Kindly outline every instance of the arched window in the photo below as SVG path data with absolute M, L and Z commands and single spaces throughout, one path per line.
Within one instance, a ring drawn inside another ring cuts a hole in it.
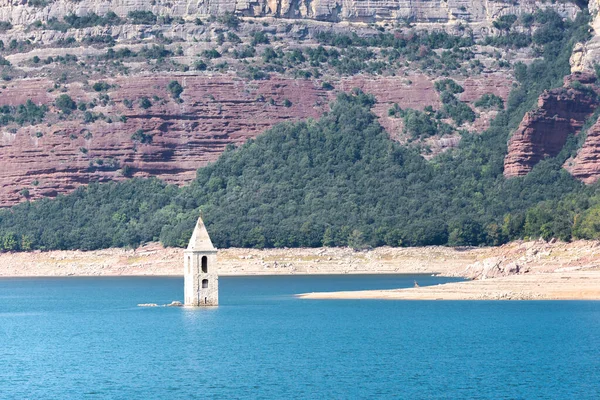
M 191 273 L 191 258 L 192 257 L 188 256 L 188 273 Z
M 202 271 L 203 273 L 207 273 L 207 257 L 205 256 L 203 256 L 201 260 L 201 265 Z
M 208 281 L 207 279 L 203 279 L 202 282 L 202 288 L 208 288 Z

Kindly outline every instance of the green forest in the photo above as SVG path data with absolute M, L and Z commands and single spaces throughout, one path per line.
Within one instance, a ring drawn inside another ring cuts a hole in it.
M 247 247 L 350 246 L 357 249 L 380 245 L 401 246 L 441 245 L 457 246 L 496 245 L 520 238 L 600 238 L 600 199 L 597 185 L 585 187 L 560 167 L 581 143 L 573 137 L 557 157 L 540 162 L 528 176 L 506 180 L 503 176 L 503 163 L 509 137 L 543 90 L 561 86 L 563 77 L 570 72 L 569 59 L 573 45 L 588 38 L 588 15 L 582 12 L 575 21 L 563 20 L 555 14 L 546 15 L 543 31 L 552 33 L 539 40 L 542 58 L 530 65 L 515 64 L 518 84 L 489 129 L 480 134 L 464 134 L 459 147 L 427 161 L 413 148 L 403 146 L 391 140 L 370 110 L 377 99 L 358 90 L 339 94 L 330 111 L 318 120 L 280 124 L 238 148 L 230 146 L 216 162 L 198 170 L 197 177 L 190 185 L 182 188 L 168 185 L 156 179 L 133 179 L 120 183 L 93 184 L 57 198 L 24 203 L 0 212 L 0 250 L 92 249 L 132 246 L 159 240 L 167 246 L 185 246 L 201 209 L 216 247 Z

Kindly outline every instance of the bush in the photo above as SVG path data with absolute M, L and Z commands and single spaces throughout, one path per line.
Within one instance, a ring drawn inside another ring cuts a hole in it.
M 453 119 L 458 126 L 459 126 L 466 122 L 472 122 L 476 119 L 476 115 L 474 111 L 466 104 L 460 101 L 452 95 L 442 99 L 444 103 L 443 109 L 446 114 Z
M 251 58 L 255 56 L 256 52 L 255 48 L 250 46 L 244 46 L 242 49 L 238 50 L 234 50 L 234 57 L 238 59 Z
M 227 35 L 227 40 L 232 43 L 235 44 L 243 43 L 239 36 L 232 32 L 228 32 Z
M 93 89 L 97 92 L 100 92 L 109 90 L 112 86 L 109 84 L 105 82 L 101 81 L 97 82 L 93 85 Z
M 221 54 L 215 49 L 212 49 L 208 50 L 204 50 L 202 53 L 203 56 L 208 59 L 213 59 L 220 58 L 221 56 Z
M 493 26 L 501 31 L 509 31 L 510 29 L 517 20 L 517 16 L 513 14 L 508 14 L 510 15 L 504 15 L 493 21 Z
M 174 81 L 169 82 L 168 86 L 167 87 L 168 90 L 171 94 L 173 98 L 178 99 L 183 91 L 183 87 L 180 85 L 178 81 L 172 80 Z
M 494 94 L 488 93 L 484 95 L 473 104 L 478 108 L 485 109 L 495 109 L 500 110 L 504 109 L 504 103 L 503 99 Z
M 142 97 L 139 102 L 140 107 L 144 109 L 147 109 L 151 107 L 152 105 L 152 104 L 148 97 Z
M 131 137 L 132 141 L 137 142 L 143 144 L 151 144 L 153 140 L 153 136 L 145 133 L 142 129 L 138 129 Z
M 9 30 L 13 27 L 11 23 L 7 21 L 0 21 L 0 32 L 5 32 Z
M 267 44 L 271 43 L 267 35 L 264 31 L 256 31 L 251 34 L 252 39 L 251 42 L 251 46 L 255 46 L 259 44 Z
M 61 94 L 55 101 L 55 106 L 61 111 L 66 114 L 69 114 L 78 107 L 76 104 L 69 95 L 65 94 Z
M 13 122 L 22 125 L 28 123 L 33 125 L 41 123 L 43 120 L 47 111 L 47 107 L 44 105 L 39 106 L 35 104 L 30 100 L 27 100 L 25 104 L 22 104 L 15 107 L 6 105 L 0 107 L 0 126 L 6 125 Z
M 234 14 L 230 12 L 225 12 L 223 15 L 219 16 L 217 20 L 221 23 L 225 25 L 230 28 L 235 29 L 239 26 L 240 22 L 239 18 Z
M 152 25 L 156 24 L 157 20 L 157 16 L 150 11 L 141 11 L 137 10 L 135 11 L 131 11 L 128 13 L 128 17 L 133 24 L 144 25 Z
M 204 71 L 207 69 L 207 65 L 204 61 L 200 60 L 196 60 L 194 63 L 194 69 L 198 71 Z
M 454 80 L 450 79 L 443 79 L 435 82 L 435 87 L 436 91 L 440 92 L 448 92 L 454 94 L 456 94 L 464 92 L 464 88 L 456 83 Z

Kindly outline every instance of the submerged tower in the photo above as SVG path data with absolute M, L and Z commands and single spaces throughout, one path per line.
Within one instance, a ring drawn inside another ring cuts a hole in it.
M 184 252 L 184 288 L 185 306 L 218 306 L 218 280 L 216 256 L 217 252 L 211 241 L 201 217 L 199 218 L 187 248 Z

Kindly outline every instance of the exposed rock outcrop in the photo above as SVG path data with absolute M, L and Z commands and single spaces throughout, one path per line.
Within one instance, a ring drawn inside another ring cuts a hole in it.
M 111 11 L 124 18 L 130 11 L 143 10 L 151 11 L 158 15 L 169 15 L 175 17 L 190 17 L 218 15 L 228 12 L 243 16 L 311 19 L 336 22 L 341 21 L 367 21 L 404 19 L 420 22 L 449 22 L 459 20 L 473 22 L 490 22 L 503 14 L 518 14 L 535 11 L 536 9 L 550 7 L 556 10 L 564 16 L 573 17 L 580 8 L 569 2 L 554 4 L 532 0 L 520 0 L 516 2 L 508 2 L 501 0 L 492 0 L 483 2 L 466 0 L 448 0 L 414 1 L 402 0 L 393 2 L 385 0 L 211 0 L 196 2 L 180 0 L 158 0 L 151 2 L 139 0 L 103 0 L 99 1 L 83 0 L 79 1 L 67 0 L 48 1 L 48 5 L 44 7 L 29 6 L 20 0 L 0 0 L 0 20 L 9 21 L 14 25 L 29 25 L 38 20 L 44 22 L 51 18 L 60 18 L 69 13 L 81 15 L 92 11 L 101 15 Z
M 586 132 L 586 138 L 584 143 L 575 157 L 566 161 L 564 166 L 573 176 L 587 184 L 591 184 L 597 181 L 600 177 L 600 121 L 596 121 Z
M 591 116 L 600 103 L 589 87 L 584 87 L 576 89 L 571 86 L 575 80 L 588 85 L 596 81 L 595 75 L 588 73 L 575 73 L 565 78 L 564 87 L 546 91 L 538 99 L 538 107 L 534 110 L 527 113 L 516 132 L 512 136 L 508 145 L 508 153 L 505 158 L 504 169 L 504 176 L 509 177 L 522 176 L 527 174 L 538 162 L 547 157 L 554 157 L 559 153 L 565 144 L 568 136 L 579 132 L 587 118 Z
M 24 200 L 22 190 L 27 189 L 29 198 L 52 197 L 93 181 L 121 180 L 124 166 L 135 176 L 156 176 L 170 183 L 183 184 L 193 180 L 197 169 L 216 159 L 228 144 L 240 144 L 280 122 L 320 117 L 337 92 L 323 89 L 318 81 L 274 77 L 266 82 L 246 81 L 233 75 L 169 75 L 124 77 L 105 81 L 114 86 L 107 93 L 112 101 L 94 108 L 93 112 L 124 116 L 125 122 L 100 120 L 87 123 L 74 116 L 48 124 L 23 127 L 16 131 L 0 127 L 0 158 L 4 164 L 0 171 L 0 206 L 9 206 Z M 394 102 L 402 107 L 421 109 L 427 105 L 439 106 L 439 99 L 431 78 L 424 75 L 413 75 L 410 82 L 394 77 L 369 78 L 361 76 L 346 78 L 334 82 L 336 90 L 349 91 L 356 87 L 376 96 L 377 100 L 374 110 L 383 125 L 394 138 L 399 135 L 398 119 L 390 118 L 386 112 Z M 30 99 L 36 103 L 51 105 L 56 95 L 48 92 L 54 82 L 39 78 L 10 82 L 5 89 L 0 90 L 0 105 L 19 105 Z M 463 94 L 467 99 L 478 99 L 478 91 L 491 92 L 504 97 L 508 94 L 500 89 L 509 86 L 504 77 L 491 75 L 477 82 L 470 78 Z M 87 91 L 78 83 L 72 83 L 68 92 L 76 102 L 90 102 L 97 94 Z M 167 83 L 174 79 L 179 80 L 184 88 L 181 103 L 172 102 L 166 89 Z M 131 137 L 139 130 L 152 137 L 151 143 L 141 143 Z M 143 110 L 137 101 L 144 96 L 151 98 L 152 106 Z M 134 105 L 130 108 L 126 106 L 127 100 Z M 285 100 L 289 100 L 291 106 L 285 107 Z
M 233 75 L 183 75 L 126 76 L 105 81 L 114 86 L 107 93 L 112 101 L 94 108 L 95 113 L 102 112 L 108 115 L 122 115 L 125 120 L 108 123 L 104 120 L 86 123 L 76 116 L 51 123 L 24 127 L 15 132 L 0 127 L 0 160 L 4 161 L 0 173 L 0 206 L 9 206 L 24 200 L 22 192 L 26 188 L 29 198 L 52 197 L 93 181 L 121 180 L 124 166 L 135 176 L 156 176 L 170 183 L 185 184 L 193 179 L 198 168 L 217 159 L 228 144 L 240 144 L 280 122 L 320 117 L 337 93 L 323 89 L 318 81 L 274 77 L 266 81 L 246 81 Z M 400 119 L 388 117 L 388 110 L 394 102 L 405 108 L 421 109 L 429 104 L 439 108 L 440 101 L 431 78 L 424 75 L 411 75 L 411 81 L 394 77 L 371 78 L 360 76 L 345 78 L 333 82 L 336 90 L 349 91 L 356 87 L 374 95 L 378 101 L 373 110 L 392 137 L 399 137 L 401 132 Z M 10 82 L 5 89 L 0 90 L 0 105 L 19 105 L 30 99 L 36 103 L 51 105 L 56 94 L 47 92 L 54 83 L 41 78 Z M 470 78 L 465 84 L 464 101 L 474 101 L 483 93 L 490 92 L 506 98 L 511 81 L 500 75 L 489 75 L 478 79 Z M 78 83 L 72 83 L 68 92 L 76 102 L 90 102 L 97 94 L 87 91 Z M 173 79 L 180 81 L 184 89 L 181 104 L 170 100 L 165 86 Z M 151 143 L 141 143 L 131 137 L 139 130 L 152 137 Z M 152 106 L 145 110 L 137 102 L 144 96 L 151 98 Z M 126 101 L 130 101 L 134 107 L 126 107 Z M 289 100 L 291 106 L 285 107 L 285 100 Z
M 595 33 L 600 32 L 600 0 L 590 0 L 588 3 L 588 9 L 593 18 L 590 24 L 590 28 L 593 34 L 590 40 L 585 43 L 578 43 L 574 46 L 573 53 L 570 59 L 571 71 L 572 72 L 592 71 L 594 69 L 594 65 L 600 63 L 600 36 Z

